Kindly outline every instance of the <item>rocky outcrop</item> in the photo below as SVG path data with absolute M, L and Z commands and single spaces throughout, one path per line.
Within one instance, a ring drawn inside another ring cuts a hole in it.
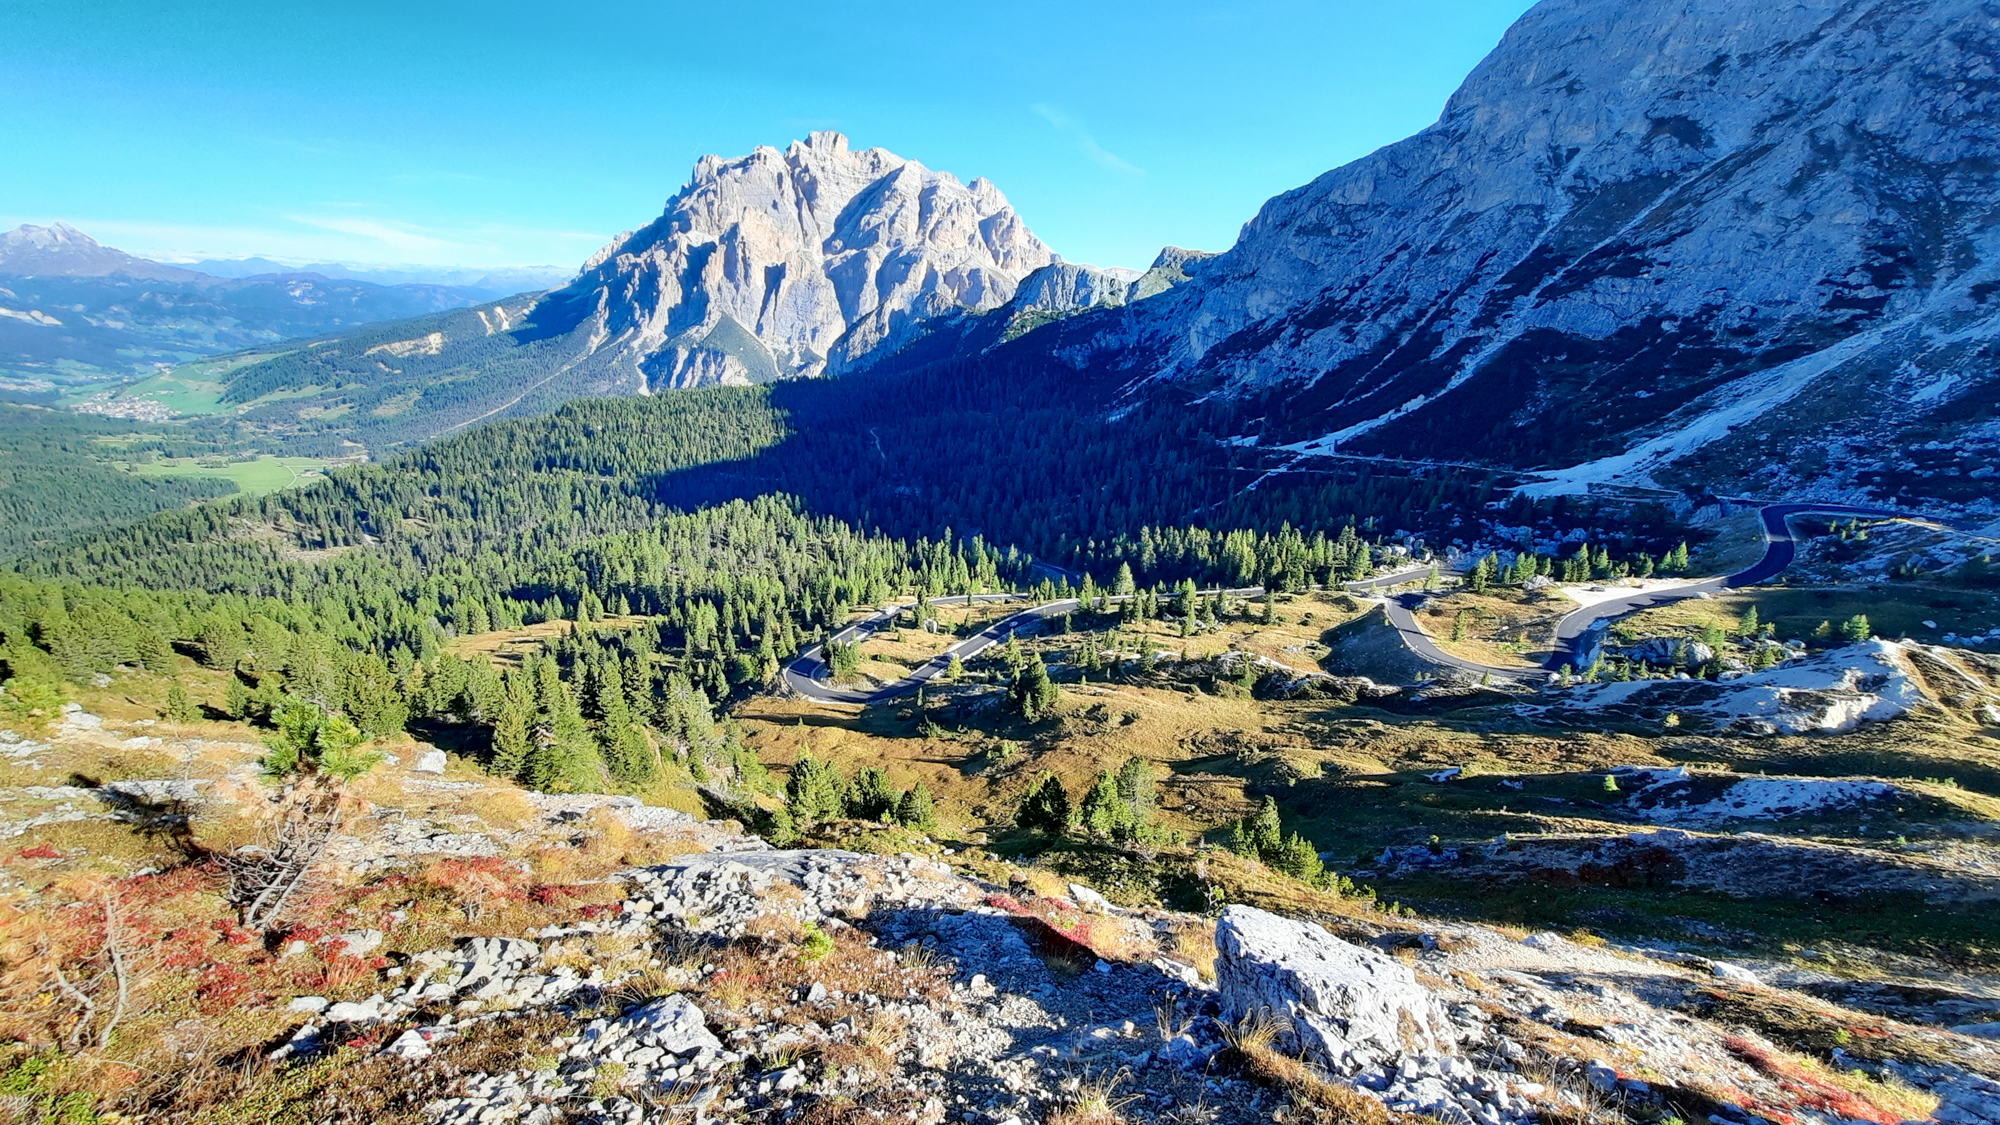
M 1456 1039 L 1450 1019 L 1431 993 L 1417 982 L 1410 968 L 1382 953 L 1343 942 L 1317 924 L 1286 919 L 1249 906 L 1228 906 L 1218 923 L 1216 977 L 1222 1003 L 1239 1018 L 1253 1018 L 1263 1013 L 1289 1021 L 1289 1044 L 1343 1074 L 1408 1055 L 1449 1051 Z
M 971 900 L 968 886 L 941 865 L 911 858 L 878 858 L 832 849 L 802 850 L 760 850 L 689 856 L 676 862 L 627 873 L 636 893 L 624 907 L 631 916 L 673 921 L 706 932 L 738 935 L 751 919 L 772 912 L 770 889 L 787 883 L 800 893 L 783 896 L 792 904 L 787 913 L 805 921 L 844 911 L 865 912 L 879 900 L 910 908 L 966 907 Z
M 1054 260 L 993 184 L 981 178 L 966 183 L 880 149 L 852 150 L 840 133 L 817 132 L 783 150 L 763 146 L 739 160 L 705 156 L 657 221 L 606 246 L 569 285 L 548 295 L 532 315 L 541 333 L 567 333 L 588 343 L 580 363 L 621 374 L 626 391 L 723 383 L 752 383 L 838 372 L 901 347 L 923 333 L 927 320 L 996 309 L 1013 297 L 1020 280 Z
M 1937 707 L 1912 669 L 1911 658 L 1925 655 L 1949 667 L 1951 651 L 1912 643 L 1877 640 L 1844 646 L 1819 655 L 1795 659 L 1768 670 L 1715 681 L 1685 678 L 1637 680 L 1575 687 L 1528 709 L 1562 721 L 1601 723 L 1620 716 L 1662 723 L 1668 715 L 1679 716 L 1677 722 L 1697 720 L 1720 730 L 1751 735 L 1834 733 L 1850 730 L 1862 723 L 1885 721 L 1921 707 Z
M 1676 666 L 1698 668 L 1715 659 L 1715 649 L 1704 642 L 1671 637 L 1657 637 L 1643 640 L 1618 653 L 1633 663 L 1642 663 L 1654 668 L 1666 668 Z
M 1215 253 L 1170 246 L 1162 250 L 1152 265 L 1132 284 L 1130 300 L 1137 301 L 1163 293 L 1192 279 L 1203 263 L 1216 257 Z
M 1015 314 L 1034 311 L 1064 315 L 1093 308 L 1121 306 L 1128 302 L 1133 278 L 1129 271 L 1111 270 L 1076 263 L 1058 262 L 1037 270 L 1022 281 L 1010 306 Z

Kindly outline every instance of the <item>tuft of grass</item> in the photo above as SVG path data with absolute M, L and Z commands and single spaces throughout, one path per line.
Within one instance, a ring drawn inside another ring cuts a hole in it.
M 605 998 L 607 1004 L 621 1013 L 673 994 L 679 990 L 677 980 L 662 969 L 649 967 L 624 978 L 607 991 Z
M 1046 1125 L 1116 1125 L 1120 1122 L 1119 1109 L 1138 1099 L 1136 1095 L 1118 1096 L 1116 1089 L 1130 1074 L 1122 1070 L 1092 1074 L 1087 1070 L 1062 1082 L 1067 1104 L 1046 1116 Z
M 1289 1021 L 1261 1012 L 1225 1029 L 1224 1034 L 1234 1059 L 1253 1080 L 1283 1093 L 1294 1105 L 1312 1115 L 1314 1119 L 1339 1121 L 1349 1125 L 1394 1125 L 1422 1120 L 1390 1112 L 1381 1102 L 1356 1089 L 1334 1082 L 1310 1063 L 1279 1050 L 1277 1043 L 1290 1032 Z
M 834 940 L 815 922 L 808 922 L 802 928 L 803 934 L 800 942 L 799 955 L 801 961 L 809 964 L 824 961 L 834 950 Z
M 606 1099 L 618 1095 L 622 1089 L 629 1070 L 625 1063 L 608 1061 L 599 1063 L 595 1067 L 595 1074 L 589 1088 L 590 1095 L 597 1099 Z

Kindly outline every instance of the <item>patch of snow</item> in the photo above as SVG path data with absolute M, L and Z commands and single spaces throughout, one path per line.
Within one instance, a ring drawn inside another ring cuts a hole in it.
M 1896 787 L 1877 781 L 1758 777 L 1742 779 L 1711 800 L 1695 805 L 1661 804 L 1635 811 L 1648 819 L 1679 823 L 1705 823 L 1734 820 L 1776 819 L 1849 807 L 1896 796 Z

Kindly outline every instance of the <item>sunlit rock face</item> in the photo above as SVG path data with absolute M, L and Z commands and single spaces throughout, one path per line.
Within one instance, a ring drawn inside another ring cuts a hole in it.
M 547 297 L 535 315 L 545 329 L 589 333 L 594 364 L 631 365 L 648 389 L 723 383 L 751 383 L 845 371 L 898 348 L 924 332 L 928 320 L 994 309 L 1011 299 L 1022 278 L 1055 260 L 988 180 L 965 182 L 877 148 L 855 151 L 839 133 L 819 132 L 781 151 L 765 146 L 738 160 L 704 156 L 657 221 L 601 250 L 571 284 Z
M 2000 331 L 2000 5 L 1984 0 L 1790 0 L 1750 5 L 1730 0 L 1544 0 L 1521 19 L 1453 97 L 1436 125 L 1269 201 L 1230 251 L 1204 263 L 1190 282 L 1138 303 L 1102 336 L 1095 362 L 1124 363 L 1144 378 L 1269 400 L 1264 441 L 1566 470 L 1556 484 L 1729 482 L 1753 491 L 1900 495 L 1976 506 L 1984 481 L 1966 478 L 2000 447 L 1995 375 Z

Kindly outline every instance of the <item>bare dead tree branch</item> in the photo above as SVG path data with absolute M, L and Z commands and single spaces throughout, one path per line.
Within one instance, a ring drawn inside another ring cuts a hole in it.
M 244 927 L 265 932 L 276 924 L 294 893 L 306 880 L 330 844 L 341 815 L 340 793 L 330 789 L 304 786 L 290 797 L 292 805 L 272 836 L 272 846 L 260 855 L 231 862 L 232 898 L 237 904 Z
M 42 952 L 52 971 L 58 990 L 81 1008 L 79 1019 L 66 1038 L 72 1047 L 81 1043 L 83 1035 L 95 1016 L 97 1005 L 88 995 L 70 981 L 61 968 L 60 958 L 49 951 L 45 942 Z
M 107 892 L 104 902 L 106 925 L 106 948 L 115 982 L 115 1003 L 109 1018 L 99 1031 L 98 1046 L 101 1051 L 109 1046 L 113 1032 L 126 1013 L 130 997 L 130 978 L 122 946 L 122 928 L 111 897 Z

